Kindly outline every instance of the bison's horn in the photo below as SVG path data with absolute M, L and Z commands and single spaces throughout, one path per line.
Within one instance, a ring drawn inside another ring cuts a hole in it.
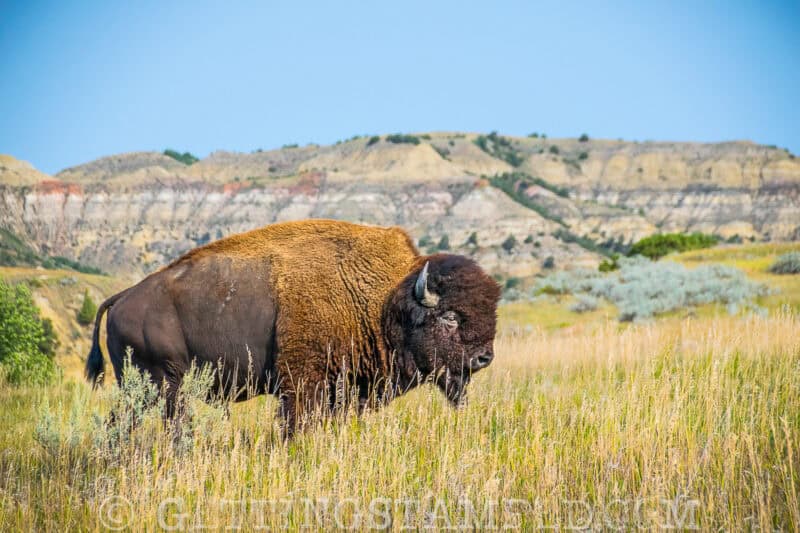
M 427 284 L 429 263 L 426 262 L 422 270 L 415 283 L 415 297 L 419 302 L 421 304 L 426 307 L 435 307 L 440 297 L 429 291 Z

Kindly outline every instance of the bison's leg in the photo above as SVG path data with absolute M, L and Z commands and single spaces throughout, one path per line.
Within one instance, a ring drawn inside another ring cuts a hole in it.
M 296 345 L 289 349 L 282 349 L 277 357 L 277 395 L 280 402 L 279 415 L 283 420 L 283 436 L 290 439 L 298 430 L 302 430 L 308 423 L 330 413 L 330 388 L 327 355 L 307 346 Z
M 294 394 L 285 392 L 280 394 L 278 412 L 278 416 L 282 421 L 282 437 L 287 440 L 293 437 L 297 428 L 297 419 L 296 398 Z
M 365 411 L 370 410 L 375 410 L 387 402 L 387 393 L 386 382 L 384 378 L 377 379 L 361 376 L 356 379 L 356 384 L 358 395 L 358 408 L 357 412 L 358 416 L 362 416 Z
M 305 380 L 305 381 L 282 387 L 279 393 L 280 404 L 278 414 L 283 420 L 283 436 L 287 439 L 292 438 L 297 431 L 301 430 L 329 413 L 330 407 L 328 403 L 329 389 L 325 380 L 313 381 Z
M 181 399 L 179 396 L 180 385 L 183 379 L 173 378 L 165 378 L 162 383 L 162 394 L 165 400 L 165 407 L 164 414 L 165 420 L 176 420 L 180 418 L 182 411 Z

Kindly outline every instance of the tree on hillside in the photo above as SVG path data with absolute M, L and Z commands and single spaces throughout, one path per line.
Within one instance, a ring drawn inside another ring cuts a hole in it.
M 678 233 L 656 234 L 644 238 L 633 244 L 628 253 L 629 256 L 640 255 L 656 260 L 672 252 L 679 252 L 707 248 L 711 247 L 717 244 L 718 240 L 716 236 L 696 232 L 689 234 Z
M 88 291 L 85 291 L 82 305 L 77 315 L 77 321 L 82 325 L 89 325 L 94 321 L 97 310 L 97 307 L 91 298 Z
M 53 353 L 57 344 L 51 323 L 46 323 L 40 316 L 39 311 L 34 304 L 29 288 L 23 284 L 11 285 L 0 279 L 0 370 L 2 370 L 2 379 L 13 384 L 44 384 L 51 380 L 55 373 L 56 368 L 53 359 Z
M 185 152 L 181 153 L 175 150 L 171 149 L 165 149 L 163 154 L 182 163 L 186 165 L 191 165 L 200 160 L 198 158 L 189 152 Z
M 513 250 L 517 243 L 516 239 L 513 235 L 509 235 L 507 238 L 501 245 L 504 250 L 509 253 Z

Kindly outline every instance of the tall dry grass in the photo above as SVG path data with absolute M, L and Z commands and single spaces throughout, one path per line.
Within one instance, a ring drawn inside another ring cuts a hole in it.
M 422 387 L 377 412 L 330 421 L 287 444 L 280 440 L 274 400 L 261 398 L 235 406 L 227 417 L 224 408 L 195 406 L 189 430 L 177 441 L 154 420 L 143 420 L 130 441 L 113 440 L 102 420 L 113 392 L 94 394 L 83 384 L 65 384 L 48 391 L 9 389 L 0 391 L 3 451 L 0 457 L 0 521 L 6 529 L 99 530 L 119 526 L 133 530 L 241 527 L 252 531 L 262 526 L 319 529 L 379 526 L 421 528 L 513 526 L 528 530 L 545 526 L 611 528 L 666 527 L 738 530 L 742 528 L 800 529 L 800 449 L 800 319 L 781 313 L 769 318 L 728 318 L 676 320 L 624 327 L 612 321 L 583 331 L 515 334 L 507 330 L 497 339 L 497 361 L 472 381 L 468 406 L 454 412 L 433 387 Z

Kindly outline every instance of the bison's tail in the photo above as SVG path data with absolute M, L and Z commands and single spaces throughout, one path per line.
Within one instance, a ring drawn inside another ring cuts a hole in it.
M 102 383 L 103 379 L 105 363 L 102 352 L 99 345 L 99 332 L 103 314 L 127 292 L 127 289 L 109 298 L 100 305 L 96 315 L 91 348 L 86 362 L 85 373 L 86 378 L 94 387 Z

